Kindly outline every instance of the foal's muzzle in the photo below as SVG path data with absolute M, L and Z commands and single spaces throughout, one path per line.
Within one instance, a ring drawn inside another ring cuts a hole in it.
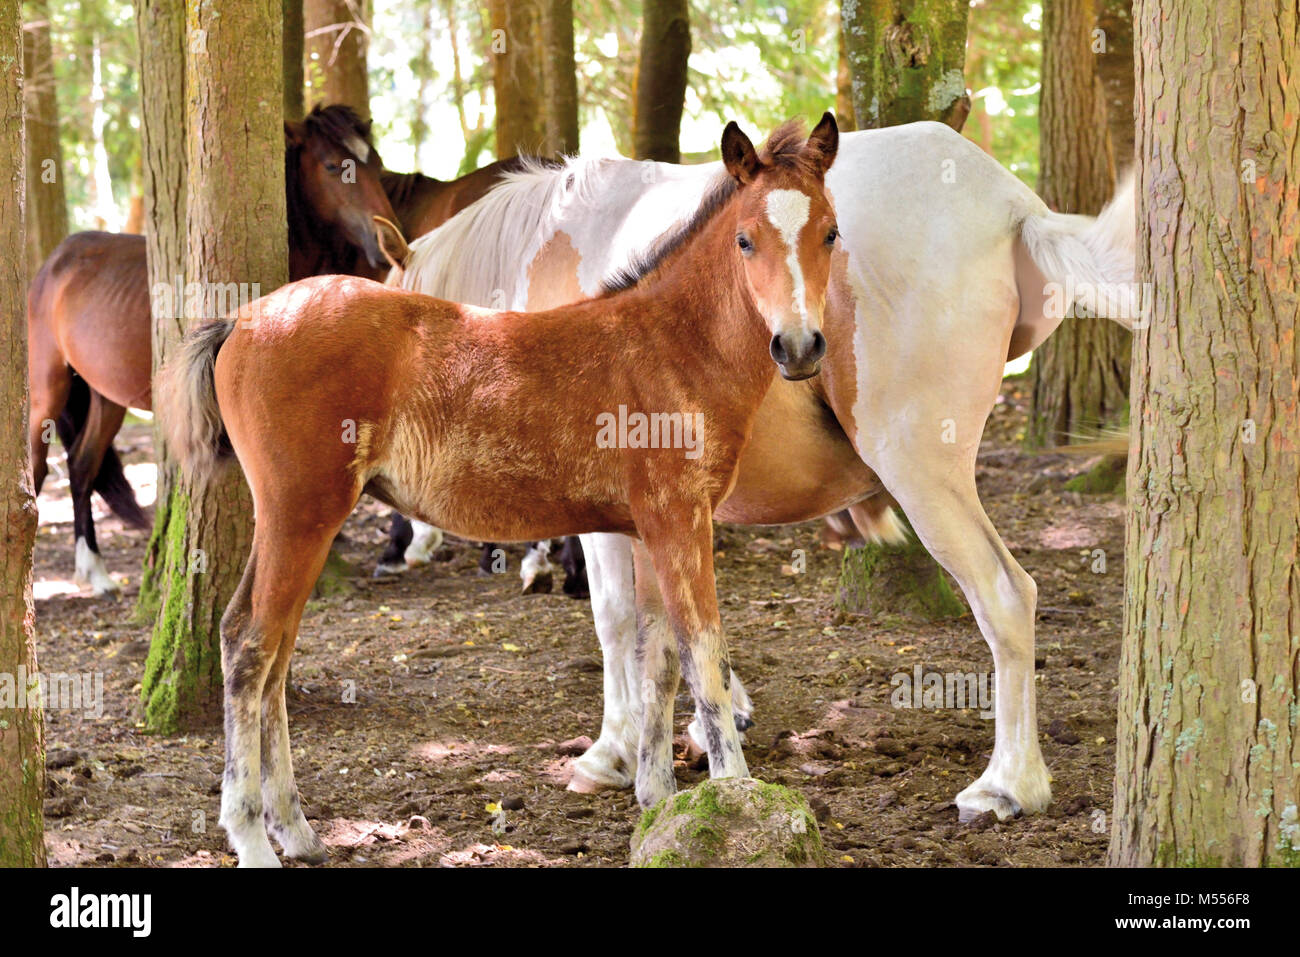
M 779 366 L 782 376 L 788 380 L 795 381 L 814 377 L 820 370 L 820 361 L 826 352 L 826 341 L 820 330 L 810 333 L 780 333 L 773 336 L 770 345 L 770 353 L 773 359 Z

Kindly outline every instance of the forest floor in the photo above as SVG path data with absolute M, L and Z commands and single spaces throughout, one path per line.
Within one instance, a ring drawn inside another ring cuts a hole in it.
M 1090 464 L 1074 456 L 1025 454 L 1018 445 L 1028 400 L 1020 381 L 1008 380 L 985 434 L 977 472 L 983 503 L 1014 556 L 1038 582 L 1037 677 L 1040 741 L 1053 778 L 1053 802 L 1046 814 L 999 823 L 989 815 L 963 825 L 951 800 L 987 763 L 994 725 L 975 708 L 896 708 L 890 703 L 901 674 L 989 674 L 992 660 L 970 614 L 934 624 L 836 613 L 839 552 L 821 545 L 820 523 L 761 529 L 719 527 L 718 587 L 735 667 L 757 706 L 744 751 L 752 775 L 799 789 L 813 804 L 832 860 L 841 866 L 1098 865 L 1104 860 L 1111 802 L 1122 581 L 1123 511 L 1120 498 L 1065 492 L 1064 482 Z M 368 577 L 384 540 L 388 510 L 367 499 L 344 528 L 343 554 L 358 569 L 346 592 L 310 602 L 298 640 L 289 705 L 295 769 L 306 813 L 330 849 L 334 866 L 625 866 L 638 810 L 631 792 L 582 795 L 565 791 L 573 757 L 600 731 L 602 671 L 588 602 L 552 595 L 519 595 L 517 547 L 507 575 L 479 575 L 477 547 L 451 540 L 440 561 L 387 581 Z M 150 631 L 131 619 L 146 537 L 109 517 L 98 520 L 100 545 L 113 576 L 126 583 L 124 599 L 96 599 L 72 586 L 73 546 L 66 484 L 54 473 L 43 494 L 36 557 L 38 659 L 44 672 L 103 675 L 102 711 L 47 710 L 47 840 L 52 864 L 67 866 L 233 866 L 218 819 L 223 740 L 219 724 L 176 738 L 146 734 L 140 723 L 139 687 Z M 147 485 L 151 429 L 134 423 L 117 440 L 134 480 Z M 687 763 L 679 736 L 677 777 L 684 788 L 705 774 Z M 677 702 L 679 735 L 691 716 L 684 690 Z M 794 549 L 806 550 L 806 572 L 789 574 Z M 1097 548 L 1110 560 L 1105 572 L 1095 572 Z

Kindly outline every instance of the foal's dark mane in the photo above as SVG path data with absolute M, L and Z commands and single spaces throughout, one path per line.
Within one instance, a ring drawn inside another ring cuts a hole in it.
M 647 276 L 663 265 L 670 256 L 681 248 L 719 212 L 739 189 L 739 185 L 733 177 L 724 171 L 709 187 L 692 217 L 663 235 L 643 252 L 632 258 L 630 262 L 603 280 L 601 288 L 603 294 L 612 294 L 635 287 Z M 813 161 L 803 149 L 807 138 L 802 120 L 789 120 L 773 132 L 758 154 L 764 165 L 795 170 L 804 175 L 815 173 Z

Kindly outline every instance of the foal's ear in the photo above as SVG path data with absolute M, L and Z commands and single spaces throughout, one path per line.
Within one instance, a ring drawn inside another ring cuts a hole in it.
M 739 184 L 743 185 L 751 181 L 758 173 L 761 162 L 750 140 L 734 121 L 730 121 L 724 130 L 721 142 L 721 153 L 726 170 Z
M 392 267 L 400 271 L 404 269 L 403 265 L 410 253 L 409 247 L 399 227 L 384 217 L 374 214 L 372 218 L 375 224 L 378 245 L 383 255 Z
M 304 124 L 298 122 L 284 121 L 284 128 L 285 138 L 287 147 L 292 147 L 301 146 L 305 139 L 306 133 Z
M 833 114 L 828 111 L 811 133 L 804 147 L 804 151 L 809 155 L 823 174 L 831 167 L 837 153 L 839 138 L 838 126 Z

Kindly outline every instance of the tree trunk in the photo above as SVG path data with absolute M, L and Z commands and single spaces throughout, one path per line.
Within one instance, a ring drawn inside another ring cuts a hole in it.
M 283 113 L 286 121 L 298 121 L 305 115 L 304 66 L 305 49 L 304 26 L 304 0 L 283 0 L 283 31 L 282 58 L 284 92 L 283 99 Z
M 540 64 L 541 0 L 490 0 L 491 41 L 490 45 L 494 85 L 496 153 L 498 160 L 520 155 L 543 155 L 546 151 L 547 136 L 546 119 L 542 101 L 542 72 Z
M 65 191 L 63 158 L 59 134 L 59 114 L 54 75 L 48 0 L 28 0 L 32 19 L 23 30 L 24 56 L 24 99 L 26 132 L 28 276 L 33 276 L 50 253 L 68 234 L 68 217 Z
M 367 66 L 369 0 L 303 0 L 303 23 L 305 35 L 304 75 L 310 104 L 343 104 L 351 107 L 364 119 L 369 119 L 370 113 Z
M 840 37 L 849 75 L 852 112 L 858 129 L 870 129 L 923 120 L 940 121 L 960 130 L 971 108 L 963 76 L 969 0 L 859 0 L 841 5 Z M 900 547 L 869 546 L 846 549 L 840 572 L 840 606 L 846 610 L 896 613 L 931 619 L 950 617 L 964 609 L 938 564 L 915 539 Z
M 185 98 L 186 28 L 184 6 L 171 0 L 137 0 L 135 9 L 140 62 L 143 187 L 146 244 L 150 287 L 183 285 L 185 281 L 186 145 Z M 168 455 L 160 429 L 155 429 L 157 492 L 152 536 L 147 546 L 135 615 L 141 622 L 154 622 L 161 602 L 163 545 L 170 522 L 171 489 L 175 468 Z M 152 368 L 154 375 L 166 359 L 168 347 L 180 340 L 186 324 L 178 314 L 159 311 L 152 316 Z
M 837 62 L 835 107 L 837 122 L 841 132 L 857 130 L 852 98 L 852 76 L 849 64 L 843 17 L 841 17 L 836 29 L 837 41 Z
M 25 207 L 21 20 L 18 0 L 0 0 L 0 114 L 14 122 L 0 140 L 0 242 L 0 370 L 0 484 L 6 491 L 0 498 L 0 671 L 0 867 L 45 866 L 43 807 L 45 780 L 43 731 L 40 701 L 23 700 L 33 689 L 36 670 L 32 589 L 32 556 L 37 520 L 27 436 L 28 383 L 27 370 Z
M 969 0 L 859 0 L 841 5 L 842 26 L 852 81 L 852 101 L 858 129 L 871 129 L 924 120 L 938 120 L 960 131 L 971 108 L 963 76 Z
M 1132 167 L 1136 159 L 1134 153 L 1135 121 L 1134 117 L 1135 83 L 1133 36 L 1132 0 L 1095 0 L 1097 19 L 1095 29 L 1102 31 L 1094 46 L 1099 47 L 1095 55 L 1095 70 L 1102 84 L 1106 101 L 1106 114 L 1116 169 L 1121 175 Z
M 574 23 L 573 0 L 542 0 L 541 6 L 542 68 L 545 99 L 546 153 L 551 156 L 578 154 L 579 146 L 578 94 L 574 50 Z
M 634 154 L 636 158 L 672 163 L 680 162 L 679 135 L 688 75 L 688 62 L 691 46 L 689 7 L 687 0 L 647 0 L 644 4 L 642 31 L 635 83 L 635 110 L 633 128 Z
M 1300 327 L 1300 260 L 1295 243 L 1300 212 L 1300 135 L 1293 117 L 1297 95 L 1293 65 L 1300 62 L 1300 25 L 1294 0 L 1246 0 L 1229 6 L 1209 0 L 1140 0 L 1137 6 L 1139 184 L 1138 277 L 1152 289 L 1148 326 L 1137 333 L 1132 394 L 1135 446 L 1130 459 L 1130 506 L 1126 543 L 1126 629 L 1120 665 L 1117 773 L 1109 863 L 1121 866 L 1300 866 L 1300 737 L 1297 726 L 1300 595 L 1296 574 L 1300 537 Z
M 1039 192 L 1049 207 L 1061 212 L 1096 215 L 1112 193 L 1115 175 L 1105 93 L 1095 68 L 1101 40 L 1095 35 L 1094 0 L 1046 0 L 1043 10 L 1043 59 L 1040 104 L 1040 155 Z M 1065 444 L 1072 436 L 1087 435 L 1122 418 L 1127 406 L 1132 335 L 1115 323 L 1086 317 L 1066 319 L 1052 336 L 1035 351 L 1033 359 L 1033 399 L 1026 441 L 1031 448 Z
M 288 280 L 282 108 L 282 0 L 187 0 L 187 36 L 204 38 L 202 44 L 189 43 L 186 62 L 186 276 L 207 288 L 226 283 L 249 283 L 249 298 L 270 292 Z M 151 730 L 169 731 L 202 723 L 212 716 L 221 697 L 219 622 L 251 550 L 252 503 L 240 471 L 232 468 L 224 478 L 205 488 L 195 488 L 176 475 L 169 490 L 159 578 L 163 592 L 142 684 L 146 723 Z M 209 304 L 205 316 L 187 315 L 188 325 L 222 313 Z M 248 70 L 248 63 L 267 64 L 267 70 Z M 176 341 L 170 337 L 163 350 L 175 349 Z

